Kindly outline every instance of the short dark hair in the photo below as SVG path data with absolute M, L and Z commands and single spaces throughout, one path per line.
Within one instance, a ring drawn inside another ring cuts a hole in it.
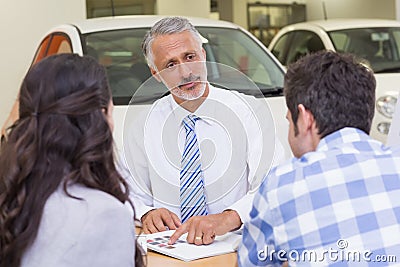
M 374 113 L 375 93 L 376 82 L 372 71 L 368 66 L 367 62 L 357 59 L 354 55 L 348 54 L 341 54 L 331 51 L 320 51 L 306 56 L 297 61 L 289 66 L 285 75 L 284 88 L 284 92 L 287 106 L 291 114 L 295 129 L 297 135 L 298 104 L 303 104 L 305 108 L 313 113 L 320 136 L 323 137 L 333 132 L 345 127 L 355 127 L 369 134 Z

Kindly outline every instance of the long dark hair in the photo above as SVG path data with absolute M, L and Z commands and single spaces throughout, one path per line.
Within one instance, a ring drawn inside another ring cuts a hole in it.
M 68 192 L 68 185 L 76 183 L 108 193 L 123 203 L 127 201 L 129 193 L 127 184 L 117 171 L 114 161 L 113 138 L 106 116 L 111 96 L 105 69 L 93 59 L 72 54 L 61 54 L 48 57 L 33 66 L 26 75 L 20 88 L 19 107 L 19 118 L 12 127 L 7 140 L 2 144 L 0 152 L 0 266 L 5 267 L 19 266 L 24 253 L 36 238 L 45 203 L 49 197 L 59 186 L 63 186 L 65 193 L 73 198 Z M 141 265 L 142 254 L 136 249 L 136 262 Z

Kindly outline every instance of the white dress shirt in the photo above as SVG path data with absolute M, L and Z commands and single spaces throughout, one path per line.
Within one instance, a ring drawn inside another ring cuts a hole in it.
M 68 191 L 71 195 L 84 199 L 80 200 L 67 196 L 61 187 L 50 196 L 45 205 L 37 236 L 33 243 L 23 255 L 21 267 L 86 267 L 90 266 L 103 267 L 130 267 L 135 266 L 135 237 L 132 207 L 128 203 L 124 205 L 114 197 L 102 191 L 88 188 L 80 185 L 68 186 Z
M 248 220 L 254 191 L 270 168 L 273 161 L 278 162 L 284 159 L 283 147 L 275 136 L 272 117 L 264 98 L 257 99 L 237 92 L 216 88 L 211 86 L 208 97 L 194 113 L 201 119 L 196 122 L 195 131 L 199 142 L 204 179 L 206 200 L 210 214 L 215 214 L 227 209 L 232 209 L 237 211 L 243 222 Z M 180 217 L 180 171 L 181 157 L 185 140 L 185 131 L 181 120 L 190 113 L 177 104 L 170 95 L 155 102 L 149 111 L 131 124 L 127 133 L 124 137 L 124 146 L 125 164 L 133 179 L 127 179 L 132 182 L 131 196 L 139 219 L 151 209 L 163 207 L 168 209 Z M 129 175 L 126 171 L 124 176 Z

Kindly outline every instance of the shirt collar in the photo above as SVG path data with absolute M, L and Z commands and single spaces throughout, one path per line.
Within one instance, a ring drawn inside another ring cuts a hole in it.
M 361 141 L 365 141 L 370 142 L 372 139 L 364 132 L 359 129 L 356 128 L 346 127 L 332 133 L 328 135 L 321 139 L 317 147 L 316 151 L 326 151 L 336 147 L 342 146 L 347 144 L 356 142 Z
M 203 121 L 208 124 L 211 125 L 215 123 L 213 119 L 210 119 L 215 117 L 216 108 L 215 104 L 212 104 L 216 101 L 211 101 L 209 100 L 214 98 L 214 87 L 210 84 L 208 84 L 209 88 L 209 93 L 206 99 L 194 113 L 197 116 Z M 182 123 L 183 118 L 192 113 L 187 110 L 183 108 L 176 102 L 172 96 L 172 94 L 171 94 L 167 97 L 169 97 L 169 102 L 172 112 L 173 115 L 178 123 Z

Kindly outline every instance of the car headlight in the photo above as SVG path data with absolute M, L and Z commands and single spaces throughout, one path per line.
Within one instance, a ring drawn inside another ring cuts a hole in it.
M 378 111 L 379 112 L 383 115 L 388 118 L 392 118 L 395 111 L 395 110 L 397 99 L 396 97 L 388 95 L 378 98 L 378 99 L 376 102 L 376 107 Z
M 386 122 L 381 122 L 377 125 L 377 129 L 379 133 L 386 135 L 388 135 L 391 124 L 392 123 Z

